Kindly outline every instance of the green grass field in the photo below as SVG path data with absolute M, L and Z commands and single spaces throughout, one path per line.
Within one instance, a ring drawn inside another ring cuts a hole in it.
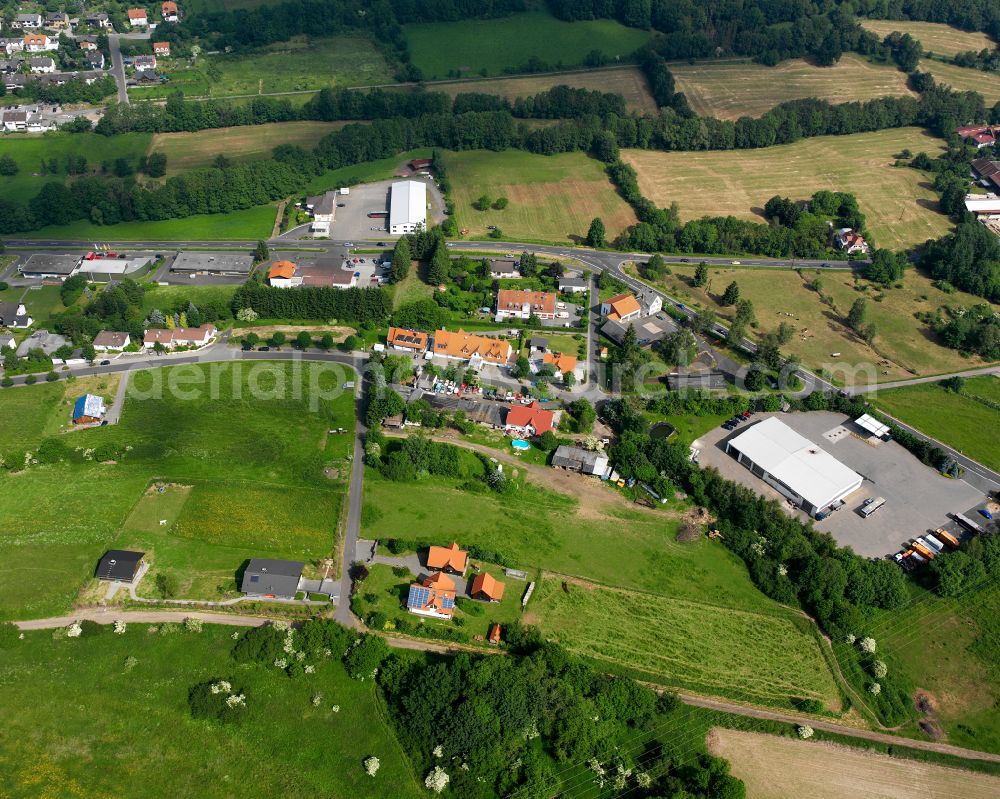
M 745 116 L 759 116 L 780 103 L 798 99 L 815 98 L 834 103 L 861 101 L 887 96 L 916 96 L 906 85 L 906 76 L 894 66 L 876 65 L 853 53 L 845 53 L 832 67 L 817 67 L 801 59 L 792 59 L 771 67 L 733 60 L 670 64 L 670 68 L 675 78 L 678 91 L 684 92 L 693 110 L 700 115 L 732 120 Z
M 710 215 L 731 215 L 761 223 L 761 210 L 769 198 L 777 194 L 801 201 L 821 189 L 855 193 L 873 240 L 880 247 L 903 249 L 942 235 L 952 227 L 947 217 L 937 211 L 937 198 L 926 176 L 914 169 L 893 167 L 894 155 L 905 148 L 935 156 L 943 150 L 942 142 L 916 127 L 842 136 L 824 136 L 757 150 L 714 152 L 660 152 L 626 149 L 621 156 L 637 170 L 641 193 L 664 208 L 677 201 L 684 220 Z
M 266 239 L 270 237 L 276 216 L 276 205 L 262 205 L 225 214 L 209 214 L 157 221 L 141 221 L 125 222 L 114 225 L 97 225 L 81 220 L 62 226 L 50 226 L 11 236 L 9 238 L 89 240 L 99 242 L 116 241 L 213 241 Z
M 238 286 L 232 285 L 206 285 L 198 286 L 170 285 L 164 286 L 147 287 L 143 299 L 142 311 L 146 313 L 156 308 L 166 312 L 176 310 L 180 303 L 193 302 L 198 306 L 208 303 L 219 303 L 228 306 Z
M 88 169 L 91 174 L 100 174 L 102 162 L 112 162 L 118 158 L 127 158 L 135 169 L 139 159 L 146 151 L 151 138 L 149 134 L 133 133 L 110 137 L 89 133 L 82 134 L 76 133 L 51 132 L 43 134 L 21 135 L 0 137 L 0 156 L 9 155 L 18 163 L 19 171 L 15 176 L 0 176 L 0 196 L 23 203 L 31 199 L 45 183 L 53 181 L 63 182 L 69 179 L 66 172 L 68 155 L 81 156 L 87 159 Z M 51 158 L 58 162 L 58 173 L 42 173 L 42 159 L 47 163 Z
M 970 457 L 993 469 L 1000 469 L 1000 411 L 976 401 L 973 397 L 981 397 L 994 402 L 1000 401 L 1000 379 L 988 375 L 965 380 L 962 396 L 945 390 L 936 384 L 924 384 L 878 392 L 876 403 L 887 412 L 930 436 L 946 443 Z
M 0 559 L 18 565 L 0 585 L 0 618 L 36 617 L 65 612 L 92 574 L 99 556 L 111 545 L 143 547 L 154 566 L 142 589 L 149 594 L 157 569 L 177 573 L 183 596 L 211 599 L 233 589 L 236 570 L 250 557 L 293 557 L 309 561 L 329 556 L 333 551 L 347 473 L 343 437 L 327 437 L 329 426 L 353 428 L 353 396 L 336 391 L 347 375 L 342 371 L 303 367 L 301 396 L 295 397 L 295 366 L 287 364 L 262 363 L 176 367 L 135 373 L 119 425 L 73 432 L 62 440 L 75 452 L 60 463 L 37 465 L 5 477 L 11 494 L 0 506 Z M 23 409 L 31 396 L 37 396 L 38 420 L 18 434 L 4 430 L 1 452 L 21 457 L 36 446 L 43 432 L 54 433 L 67 410 L 57 391 L 62 384 L 12 389 L 0 393 L 0 411 L 4 418 Z M 102 464 L 84 458 L 84 451 L 108 443 L 128 448 L 118 462 Z M 149 498 L 148 487 L 153 482 L 194 489 L 168 488 L 165 504 Z M 311 400 L 313 384 L 336 398 Z M 70 383 L 65 397 L 74 398 L 78 389 Z
M 527 618 L 572 651 L 644 673 L 660 682 L 714 695 L 739 694 L 758 702 L 787 704 L 791 698 L 820 700 L 828 709 L 839 709 L 838 691 L 815 638 L 794 621 L 792 612 L 759 613 L 660 596 L 561 580 L 545 575 L 527 606 Z
M 414 64 L 422 70 L 426 79 L 446 78 L 453 69 L 465 74 L 500 74 L 507 68 L 519 68 L 534 57 L 557 69 L 580 65 L 588 53 L 597 48 L 610 58 L 628 56 L 651 38 L 650 32 L 625 27 L 612 19 L 567 23 L 541 11 L 519 14 L 501 19 L 471 20 L 448 23 L 411 24 L 404 27 Z
M 971 51 L 979 52 L 983 49 L 993 49 L 996 45 L 986 34 L 974 31 L 963 31 L 945 24 L 904 20 L 882 20 L 870 19 L 861 21 L 862 27 L 884 37 L 895 31 L 908 34 L 920 42 L 924 50 L 939 55 L 952 56 L 960 52 Z
M 284 673 L 261 666 L 237 666 L 230 658 L 232 628 L 206 625 L 202 633 L 151 634 L 148 626 L 130 624 L 125 634 L 55 640 L 51 631 L 32 632 L 4 655 L 5 678 L 0 684 L 0 705 L 21 708 L 7 720 L 7 732 L 0 741 L 4 792 L 11 796 L 143 797 L 188 796 L 221 799 L 250 786 L 262 796 L 318 795 L 340 799 L 424 796 L 390 727 L 372 681 L 351 681 L 337 658 L 319 664 L 315 673 L 291 680 Z M 191 719 L 186 694 L 195 683 L 225 677 L 244 689 L 248 704 L 247 719 L 233 726 Z M 371 754 L 379 758 L 382 766 L 374 779 L 366 775 L 361 762 Z M 322 693 L 322 704 L 313 708 L 309 698 Z M 138 663 L 126 671 L 125 660 L 131 656 Z
M 450 196 L 455 204 L 458 227 L 474 237 L 485 237 L 488 225 L 497 225 L 507 239 L 565 242 L 584 238 L 593 217 L 603 218 L 609 241 L 627 226 L 636 222 L 634 212 L 615 191 L 605 173 L 601 163 L 581 153 L 570 153 L 548 156 L 516 151 L 493 152 L 483 151 L 467 151 L 442 154 L 452 188 Z M 484 193 L 494 199 L 504 195 L 510 201 L 504 210 L 476 211 L 471 204 Z
M 261 94 L 316 90 L 327 87 L 349 87 L 388 83 L 393 81 L 388 65 L 377 44 L 369 39 L 361 37 L 317 37 L 299 36 L 287 41 L 276 43 L 248 54 L 206 56 L 201 67 L 209 76 L 214 67 L 220 74 L 218 81 L 209 79 L 209 96 L 218 97 L 232 95 Z
M 191 169 L 212 166 L 217 156 L 221 154 L 231 161 L 239 161 L 269 158 L 274 147 L 280 144 L 297 144 L 309 149 L 314 148 L 318 140 L 328 133 L 341 127 L 345 124 L 307 121 L 299 121 L 261 125 L 211 129 L 197 132 L 163 133 L 154 135 L 149 146 L 149 151 L 162 153 L 167 156 L 167 176 Z
M 660 281 L 660 285 L 687 304 L 712 309 L 724 319 L 732 319 L 733 309 L 717 303 L 728 283 L 736 281 L 742 298 L 751 300 L 759 326 L 753 335 L 777 329 L 783 321 L 794 329 L 793 339 L 781 349 L 800 358 L 805 366 L 814 369 L 830 368 L 838 382 L 845 378 L 836 372 L 869 363 L 874 378 L 883 381 L 967 369 L 983 364 L 980 359 L 962 356 L 958 351 L 942 346 L 914 315 L 919 312 L 933 312 L 942 306 L 982 302 L 968 294 L 946 294 L 932 286 L 932 281 L 912 267 L 907 270 L 899 287 L 880 291 L 864 281 L 855 281 L 850 272 L 818 269 L 796 271 L 734 267 L 709 269 L 709 282 L 703 289 L 692 286 L 695 264 L 672 267 L 673 274 Z M 877 336 L 871 348 L 849 330 L 843 321 L 854 301 L 860 297 L 866 298 L 867 319 L 876 326 Z M 821 280 L 821 294 L 810 288 L 815 279 Z M 866 372 L 858 372 L 860 383 L 869 381 Z M 823 302 L 827 297 L 834 307 Z

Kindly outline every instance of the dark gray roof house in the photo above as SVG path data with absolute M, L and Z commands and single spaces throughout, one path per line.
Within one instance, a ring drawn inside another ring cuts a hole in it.
M 294 598 L 298 588 L 304 566 L 303 562 L 269 559 L 252 559 L 244 572 L 240 591 L 249 596 L 275 598 Z
M 668 375 L 667 380 L 668 387 L 674 391 L 685 389 L 694 390 L 722 390 L 727 388 L 727 381 L 724 373 L 713 370 L 693 370 L 684 372 L 675 372 Z
M 491 276 L 498 278 L 512 278 L 520 276 L 519 269 L 519 261 L 507 258 L 499 258 L 497 259 L 492 259 L 490 265 L 490 270 Z
M 552 457 L 552 466 L 593 475 L 603 475 L 609 464 L 608 456 L 602 452 L 586 450 L 582 448 L 564 445 L 560 445 Z
M 544 352 L 548 349 L 549 340 L 545 337 L 534 336 L 529 339 L 529 349 L 532 351 Z
M 139 552 L 123 550 L 108 550 L 100 561 L 96 573 L 97 579 L 126 582 L 133 582 L 144 556 L 144 552 Z

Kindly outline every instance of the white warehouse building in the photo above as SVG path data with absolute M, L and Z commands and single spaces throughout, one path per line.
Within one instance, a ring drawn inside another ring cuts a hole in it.
M 812 516 L 825 510 L 861 487 L 863 478 L 817 445 L 805 438 L 775 417 L 771 417 L 752 426 L 726 444 L 726 451 L 734 456 L 755 475 L 800 506 Z
M 391 186 L 389 221 L 389 234 L 398 235 L 416 232 L 426 227 L 427 211 L 427 202 L 426 183 L 415 181 L 396 181 Z

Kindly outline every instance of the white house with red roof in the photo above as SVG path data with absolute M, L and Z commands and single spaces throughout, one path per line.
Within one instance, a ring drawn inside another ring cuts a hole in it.
M 127 10 L 127 15 L 129 23 L 132 27 L 148 27 L 147 10 L 140 8 L 135 8 Z
M 509 435 L 514 435 L 522 437 L 540 436 L 547 431 L 554 429 L 556 421 L 556 412 L 546 410 L 542 408 L 539 402 L 535 400 L 528 405 L 512 405 L 508 408 L 504 424 L 505 432 Z
M 143 347 L 147 349 L 155 348 L 158 343 L 162 348 L 170 349 L 183 346 L 200 347 L 208 344 L 216 334 L 216 328 L 209 322 L 197 328 L 149 329 L 144 332 Z
M 838 248 L 850 254 L 867 254 L 870 248 L 868 244 L 862 236 L 851 228 L 842 228 L 835 233 L 835 242 Z

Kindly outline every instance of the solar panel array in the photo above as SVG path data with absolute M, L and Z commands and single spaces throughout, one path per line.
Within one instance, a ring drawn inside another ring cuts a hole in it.
M 411 585 L 409 591 L 407 606 L 410 607 L 422 608 L 426 606 L 430 593 L 430 589 L 416 585 Z
M 455 607 L 455 600 L 452 598 L 444 595 L 441 599 L 441 609 L 451 609 Z

